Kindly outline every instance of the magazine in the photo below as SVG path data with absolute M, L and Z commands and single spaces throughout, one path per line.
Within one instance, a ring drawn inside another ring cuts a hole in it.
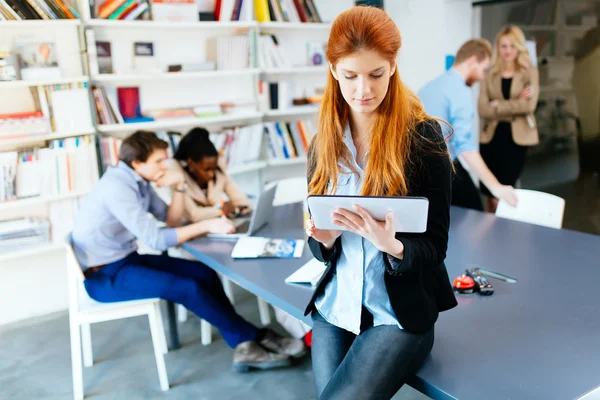
M 240 238 L 237 242 L 232 252 L 232 258 L 298 258 L 302 256 L 305 240 L 287 239 L 278 239 L 248 236 Z

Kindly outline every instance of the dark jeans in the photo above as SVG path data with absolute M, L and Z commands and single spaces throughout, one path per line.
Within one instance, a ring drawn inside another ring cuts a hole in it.
M 237 314 L 224 292 L 221 281 L 214 271 L 201 263 L 162 255 L 141 255 L 135 252 L 120 260 L 107 265 L 85 280 L 85 288 L 92 299 L 102 302 L 111 302 L 153 298 L 166 299 L 182 305 L 218 329 L 229 346 L 233 348 L 240 343 L 256 339 L 258 329 Z
M 483 207 L 479 191 L 473 182 L 467 170 L 462 165 L 458 159 L 454 163 L 456 172 L 452 184 L 452 205 L 476 210 L 483 211 Z
M 424 334 L 409 333 L 395 326 L 387 325 L 371 327 L 363 331 L 358 336 L 327 322 L 317 310 L 312 313 L 313 327 L 312 352 L 312 363 L 318 400 L 338 399 L 349 400 L 391 399 L 410 376 L 414 375 L 432 349 L 434 338 L 434 328 Z

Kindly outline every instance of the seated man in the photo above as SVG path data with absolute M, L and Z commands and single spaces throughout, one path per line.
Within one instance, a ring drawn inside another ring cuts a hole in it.
M 152 298 L 161 298 L 181 304 L 217 328 L 229 346 L 235 349 L 233 355 L 233 370 L 244 371 L 252 368 L 265 369 L 290 365 L 291 359 L 302 356 L 307 350 L 301 340 L 281 337 L 269 329 L 258 329 L 238 315 L 226 296 L 216 272 L 201 263 L 162 255 L 140 255 L 137 251 L 137 238 L 153 249 L 161 251 L 208 232 L 225 233 L 233 231 L 234 227 L 230 220 L 219 218 L 204 220 L 190 225 L 179 227 L 184 208 L 184 194 L 186 190 L 183 173 L 180 169 L 167 169 L 165 151 L 167 144 L 151 132 L 138 131 L 124 140 L 121 146 L 119 164 L 107 170 L 83 202 L 76 219 L 73 233 L 74 249 L 86 275 L 85 288 L 91 298 L 101 302 L 108 302 Z M 173 185 L 172 203 L 168 207 L 151 187 L 150 181 L 162 186 Z M 167 224 L 167 228 L 159 228 L 148 212 Z

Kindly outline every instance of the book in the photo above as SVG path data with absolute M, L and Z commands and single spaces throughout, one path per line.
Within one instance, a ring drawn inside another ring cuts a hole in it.
M 108 74 L 113 73 L 112 60 L 111 43 L 106 41 L 95 41 L 96 53 L 96 57 L 98 65 L 98 72 L 102 74 Z
M 186 21 L 191 22 L 198 21 L 198 11 L 196 3 L 196 0 L 151 0 L 151 8 L 152 16 L 154 21 Z
M 259 237 L 247 236 L 239 239 L 233 249 L 232 254 L 232 258 L 237 259 L 260 258 L 297 258 L 301 257 L 304 249 L 305 241 L 300 239 L 280 239 Z
M 136 72 L 157 73 L 161 72 L 158 65 L 158 61 L 155 55 L 155 50 L 153 42 L 134 42 L 134 63 L 133 68 Z
M 300 284 L 307 284 L 313 287 L 318 283 L 326 269 L 325 264 L 314 258 L 313 258 L 285 279 L 285 282 L 289 284 L 291 283 Z

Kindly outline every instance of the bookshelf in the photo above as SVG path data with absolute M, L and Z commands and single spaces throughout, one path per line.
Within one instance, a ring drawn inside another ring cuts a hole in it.
M 169 21 L 136 20 L 130 21 L 95 19 L 84 22 L 85 27 L 99 28 L 116 29 L 122 30 L 129 29 L 133 30 L 140 29 L 174 29 L 181 30 L 200 29 L 198 30 L 229 29 L 257 28 L 258 23 L 254 21 L 245 22 L 241 21 L 224 22 L 214 21 L 181 22 Z
M 261 30 L 299 30 L 304 31 L 308 30 L 315 31 L 328 31 L 330 28 L 330 23 L 304 23 L 282 22 L 260 22 L 259 26 Z
M 25 87 L 39 86 L 52 85 L 60 85 L 72 83 L 81 83 L 88 82 L 90 79 L 86 76 L 78 76 L 70 78 L 51 79 L 29 80 L 3 81 L 0 81 L 0 89 L 10 88 Z
M 242 165 L 238 165 L 232 166 L 227 169 L 227 172 L 230 176 L 234 176 L 262 170 L 266 168 L 268 164 L 266 161 L 259 161 Z
M 61 195 L 51 196 L 41 196 L 21 199 L 10 201 L 0 202 L 0 212 L 12 209 L 22 208 L 27 207 L 50 203 L 70 199 L 77 198 L 86 195 L 88 191 L 78 191 L 70 193 Z
M 85 131 L 61 133 L 54 133 L 50 134 L 26 137 L 11 139 L 6 139 L 0 140 L 0 151 L 8 149 L 12 149 L 28 147 L 35 144 L 47 141 L 89 135 L 94 135 L 96 132 L 95 128 L 90 127 L 90 129 Z
M 90 79 L 83 65 L 81 41 L 82 21 L 70 19 L 48 20 L 0 21 L 0 35 L 10 50 L 17 50 L 19 43 L 51 43 L 60 73 L 44 74 L 28 74 L 40 76 L 26 80 L 0 81 L 0 114 L 27 113 L 33 110 L 40 110 L 52 123 L 45 134 L 24 133 L 29 129 L 25 122 L 19 130 L 20 138 L 4 132 L 5 138 L 0 139 L 0 152 L 18 152 L 19 158 L 33 149 L 48 148 L 51 141 L 61 141 L 76 137 L 87 137 L 76 146 L 86 146 L 86 159 L 81 158 L 79 148 L 66 150 L 73 156 L 72 162 L 67 159 L 66 164 L 71 172 L 67 172 L 70 191 L 63 185 L 56 191 L 45 188 L 41 190 L 42 195 L 21 198 L 0 202 L 0 221 L 24 217 L 35 217 L 49 222 L 51 234 L 47 243 L 19 249 L 0 255 L 0 262 L 16 262 L 24 257 L 32 257 L 31 268 L 58 268 L 41 257 L 38 264 L 36 259 L 50 252 L 63 250 L 61 229 L 68 229 L 79 198 L 86 195 L 93 184 L 96 159 L 95 150 L 88 144 L 97 132 L 93 118 L 89 120 L 68 118 L 69 123 L 65 123 L 65 114 L 74 113 L 81 115 L 81 111 L 90 112 L 91 104 L 88 87 Z M 73 101 L 65 102 L 64 94 L 59 91 L 78 90 L 77 107 L 71 108 Z M 38 166 L 35 175 L 45 174 L 46 170 Z M 16 54 L 9 58 L 11 64 L 17 60 Z M 36 161 L 42 162 L 41 151 Z M 12 279 L 4 274 L 1 279 Z M 57 172 L 56 179 L 63 179 Z M 87 166 L 88 159 L 94 161 Z M 82 173 L 76 175 L 75 169 Z M 67 157 L 66 152 L 60 157 Z
M 58 19 L 56 20 L 32 20 L 10 21 L 0 21 L 0 28 L 12 28 L 16 27 L 23 28 L 31 27 L 49 29 L 62 29 L 66 28 L 77 27 L 81 25 L 81 20 L 65 19 Z
M 328 66 L 295 66 L 287 68 L 265 69 L 260 71 L 268 75 L 283 75 L 306 74 L 324 74 L 328 71 Z
M 0 262 L 6 262 L 23 258 L 28 257 L 36 256 L 55 251 L 64 251 L 66 245 L 60 244 L 47 244 L 45 245 L 37 246 L 33 246 L 28 248 L 15 251 L 9 253 L 5 253 L 0 255 Z
M 174 128 L 189 127 L 201 125 L 220 125 L 235 124 L 242 125 L 246 122 L 253 121 L 260 121 L 263 115 L 261 112 L 254 112 L 252 113 L 240 113 L 225 115 L 214 117 L 207 117 L 203 118 L 197 117 L 173 118 L 162 119 L 157 121 L 147 122 L 103 125 L 97 125 L 98 132 L 109 134 L 116 133 L 129 133 L 138 130 L 161 130 Z
M 155 80 L 175 80 L 198 79 L 208 79 L 224 77 L 251 76 L 258 74 L 262 71 L 257 68 L 246 68 L 248 69 L 236 70 L 215 70 L 205 71 L 183 72 L 169 72 L 161 73 L 139 74 L 122 74 L 118 73 L 112 74 L 100 74 L 91 77 L 92 81 L 97 82 L 129 82 Z
M 287 109 L 271 110 L 265 112 L 265 117 L 269 119 L 274 119 L 294 117 L 294 116 L 299 117 L 309 116 L 317 113 L 319 109 L 319 105 L 308 105 L 304 106 L 297 106 L 291 107 Z

